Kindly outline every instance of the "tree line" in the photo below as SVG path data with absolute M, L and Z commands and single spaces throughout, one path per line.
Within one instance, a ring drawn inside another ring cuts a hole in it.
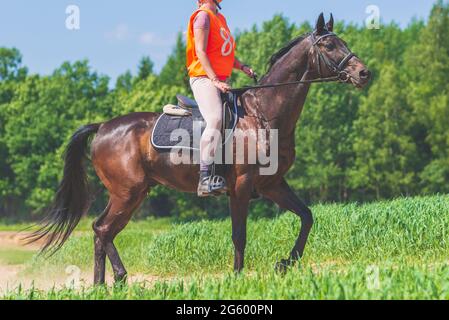
M 287 177 L 293 187 L 308 203 L 323 202 L 369 201 L 407 195 L 417 195 L 449 192 L 449 32 L 449 3 L 439 0 L 435 4 L 426 22 L 414 19 L 404 29 L 393 23 L 384 25 L 378 30 L 370 30 L 355 24 L 338 23 L 335 31 L 366 64 L 373 73 L 373 81 L 369 87 L 361 91 L 343 84 L 322 84 L 313 86 L 296 131 L 297 161 Z M 77 128 L 85 124 L 104 121 L 126 113 L 142 111 L 160 112 L 165 104 L 174 102 L 176 93 L 191 95 L 185 65 L 185 43 L 181 33 L 166 64 L 158 74 L 154 72 L 152 60 L 147 56 L 141 60 L 134 75 L 130 70 L 118 77 L 113 88 L 108 77 L 92 70 L 88 61 L 65 62 L 49 76 L 30 74 L 22 62 L 21 52 L 14 48 L 0 48 L 0 217 L 30 218 L 38 216 L 49 205 L 61 177 L 63 163 L 61 157 L 68 139 Z M 275 15 L 272 19 L 250 29 L 237 32 L 238 57 L 262 75 L 267 69 L 269 57 L 294 37 L 313 30 L 308 23 L 297 25 L 281 15 Z M 193 195 L 181 194 L 157 187 L 139 212 L 139 216 L 176 216 L 183 219 L 222 217 L 228 215 L 226 199 L 199 200 Z M 97 199 L 91 212 L 99 212 L 105 206 L 106 196 L 90 167 L 93 190 Z M 263 200 L 253 204 L 252 211 L 255 216 L 271 216 L 277 213 L 277 208 Z M 250 83 L 245 76 L 237 73 L 233 75 L 233 85 L 237 87 Z

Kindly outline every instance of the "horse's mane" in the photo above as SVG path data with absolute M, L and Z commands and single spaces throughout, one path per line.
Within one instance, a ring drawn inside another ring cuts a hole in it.
M 306 35 L 302 35 L 297 37 L 292 40 L 277 52 L 270 57 L 270 59 L 268 63 L 269 66 L 267 72 L 264 76 L 263 78 L 265 78 L 271 70 L 274 65 L 294 47 L 301 42 L 307 37 L 307 33 Z

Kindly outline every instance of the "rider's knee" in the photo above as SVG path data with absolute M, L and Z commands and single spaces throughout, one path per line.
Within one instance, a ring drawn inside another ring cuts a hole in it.
M 221 116 L 214 116 L 209 119 L 207 123 L 208 127 L 210 127 L 210 129 L 216 130 L 220 131 L 222 127 L 223 120 L 222 120 Z

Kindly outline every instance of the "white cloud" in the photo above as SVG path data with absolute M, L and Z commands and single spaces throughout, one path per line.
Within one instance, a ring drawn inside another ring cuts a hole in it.
M 129 28 L 127 25 L 122 23 L 122 24 L 117 25 L 114 30 L 111 31 L 106 33 L 106 38 L 110 40 L 123 41 L 129 38 L 130 37 L 130 33 Z
M 138 40 L 141 45 L 147 46 L 151 46 L 162 47 L 171 46 L 174 44 L 175 38 L 172 36 L 168 36 L 164 37 L 160 35 L 156 34 L 152 32 L 143 32 L 138 36 Z
M 128 40 L 141 44 L 139 45 L 147 46 L 164 47 L 173 45 L 175 38 L 171 36 L 167 37 L 162 36 L 150 31 L 141 32 L 141 33 L 131 29 L 127 24 L 121 23 L 116 26 L 113 30 L 105 33 L 105 38 L 111 41 L 117 41 L 119 42 Z
M 144 45 L 154 45 L 158 40 L 156 36 L 153 33 L 149 32 L 143 32 L 139 37 L 139 42 Z

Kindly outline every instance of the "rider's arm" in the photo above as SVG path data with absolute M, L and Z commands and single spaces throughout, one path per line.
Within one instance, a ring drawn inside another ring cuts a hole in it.
M 218 77 L 213 69 L 209 59 L 207 55 L 207 50 L 209 33 L 209 29 L 201 28 L 194 28 L 195 40 L 195 45 L 196 53 L 202 66 L 206 73 L 208 77 L 212 80 Z
M 242 71 L 247 75 L 250 77 L 254 77 L 255 75 L 255 73 L 252 68 L 247 65 L 246 65 L 236 58 L 235 57 L 234 64 L 234 68 Z
M 234 69 L 238 69 L 241 70 L 244 65 L 243 63 L 236 58 L 235 57 L 234 64 Z

